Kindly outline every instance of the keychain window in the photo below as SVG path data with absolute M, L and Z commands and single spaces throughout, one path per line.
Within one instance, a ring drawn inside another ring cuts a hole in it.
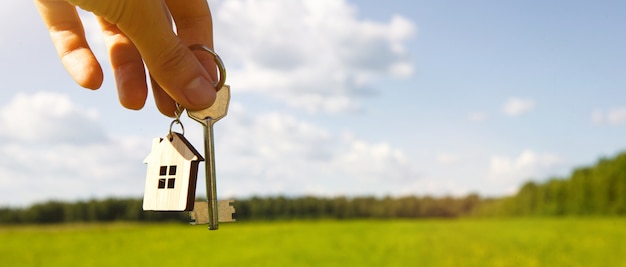
M 174 176 L 176 175 L 177 167 L 176 165 L 172 165 L 170 166 L 160 166 L 159 173 L 158 188 L 161 189 L 165 189 L 166 187 L 169 189 L 173 189 L 175 186 L 175 177 L 166 177 L 169 176 Z

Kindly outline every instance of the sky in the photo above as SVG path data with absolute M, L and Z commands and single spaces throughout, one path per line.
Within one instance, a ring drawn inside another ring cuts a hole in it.
M 622 1 L 485 1 L 262 0 L 209 0 L 214 20 L 215 45 L 226 66 L 232 97 L 228 116 L 215 124 L 218 199 L 258 196 L 345 196 L 466 195 L 501 196 L 513 194 L 527 181 L 542 182 L 554 177 L 567 177 L 573 169 L 592 165 L 601 157 L 611 157 L 626 150 L 626 18 Z M 171 120 L 157 112 L 150 95 L 145 108 L 139 111 L 125 110 L 118 102 L 113 77 L 97 21 L 89 13 L 81 12 L 89 42 L 105 71 L 105 82 L 97 92 L 80 88 L 64 70 L 32 1 L 10 0 L 0 11 L 0 161 L 0 206 L 20 206 L 53 199 L 68 201 L 110 197 L 141 197 L 144 189 L 146 166 L 143 161 L 150 151 L 152 138 L 167 136 Z M 184 117 L 185 137 L 202 152 L 202 125 Z M 204 197 L 204 172 L 200 170 L 197 196 Z

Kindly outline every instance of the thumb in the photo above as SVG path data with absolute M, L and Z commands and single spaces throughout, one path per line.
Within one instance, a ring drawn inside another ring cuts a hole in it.
M 170 23 L 170 16 L 165 3 L 161 0 L 65 0 L 70 3 L 95 14 L 116 25 L 135 44 L 152 76 L 156 81 L 174 100 L 190 110 L 197 110 L 205 108 L 211 105 L 215 98 L 215 89 L 211 77 L 188 48 L 175 34 Z

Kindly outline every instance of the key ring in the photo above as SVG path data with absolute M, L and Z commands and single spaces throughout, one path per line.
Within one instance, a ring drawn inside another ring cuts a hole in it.
M 172 130 L 172 129 L 175 123 L 176 124 L 180 125 L 182 131 L 181 134 L 184 135 L 185 130 L 180 118 L 184 110 L 184 107 L 178 103 L 176 103 L 175 119 L 170 123 L 168 138 L 171 140 L 173 131 Z
M 170 142 L 173 135 L 172 127 L 173 129 L 174 124 L 176 124 L 180 125 L 181 129 L 181 134 L 184 135 L 185 129 L 184 130 L 184 125 L 182 123 L 179 119 L 174 119 L 170 124 L 169 130 L 168 137 L 170 140 Z
M 189 49 L 194 50 L 198 50 L 207 52 L 213 55 L 216 64 L 218 68 L 219 74 L 219 81 L 215 84 L 216 90 L 219 90 L 224 86 L 226 78 L 226 71 L 223 62 L 219 56 L 213 50 L 206 46 L 201 44 L 196 44 L 189 46 Z

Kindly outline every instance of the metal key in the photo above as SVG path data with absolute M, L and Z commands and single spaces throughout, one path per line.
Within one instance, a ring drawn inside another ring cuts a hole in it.
M 230 88 L 228 85 L 224 85 L 217 93 L 215 101 L 213 105 L 205 110 L 195 111 L 188 111 L 188 116 L 194 120 L 202 124 L 204 128 L 204 146 L 205 160 L 206 182 L 208 205 L 208 222 L 210 231 L 218 229 L 218 204 L 216 192 L 216 180 L 213 131 L 213 125 L 222 118 L 226 116 L 230 99 Z
M 222 61 L 216 53 L 208 47 L 203 45 L 196 44 L 189 46 L 189 49 L 207 52 L 213 56 L 218 69 L 220 78 L 215 86 L 218 90 L 213 105 L 206 109 L 197 111 L 187 111 L 187 115 L 204 126 L 204 152 L 206 176 L 206 182 L 208 205 L 208 216 L 207 220 L 209 225 L 209 230 L 217 230 L 219 218 L 218 212 L 217 189 L 215 182 L 215 152 L 213 138 L 213 124 L 225 117 L 228 110 L 228 105 L 230 102 L 230 86 L 224 84 L 226 77 L 226 70 Z M 192 212 L 192 217 L 196 217 L 196 223 L 204 220 L 204 218 L 199 218 L 200 213 L 196 212 Z M 231 215 L 234 209 L 224 209 L 225 213 L 229 211 Z

